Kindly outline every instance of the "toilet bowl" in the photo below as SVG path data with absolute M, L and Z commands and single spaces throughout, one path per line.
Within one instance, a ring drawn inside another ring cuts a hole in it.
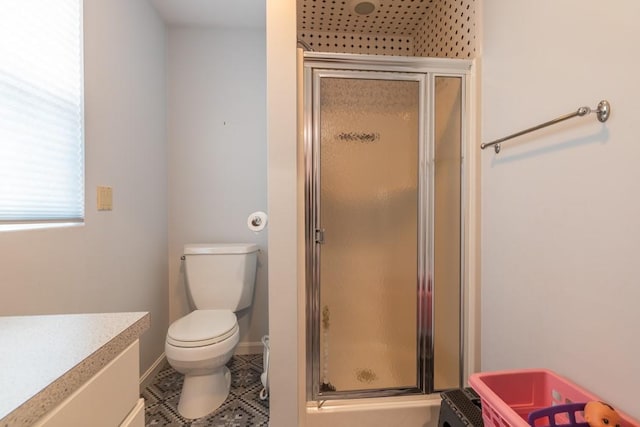
M 196 309 L 172 323 L 168 330 L 165 343 L 165 352 L 167 360 L 174 369 L 184 375 L 184 381 L 178 406 L 179 413 L 184 417 L 190 419 L 200 418 L 212 412 L 223 404 L 229 393 L 231 378 L 230 370 L 224 365 L 230 360 L 239 341 L 239 328 L 235 311 L 250 307 L 252 299 L 255 277 L 258 247 L 254 244 L 193 244 L 184 246 L 186 283 Z
M 177 371 L 185 375 L 183 388 L 178 407 L 180 414 L 187 418 L 199 418 L 211 412 L 213 408 L 219 407 L 226 399 L 229 393 L 231 379 L 229 370 L 225 365 L 231 358 L 239 339 L 239 330 L 235 314 L 228 310 L 196 310 L 173 323 L 169 328 L 165 345 L 165 351 L 168 362 Z

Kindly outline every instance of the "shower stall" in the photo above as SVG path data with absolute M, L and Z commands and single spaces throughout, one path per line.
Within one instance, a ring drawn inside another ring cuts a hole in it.
M 465 233 L 466 216 L 465 143 L 468 137 L 469 85 L 471 61 L 461 60 L 304 52 L 304 79 L 305 209 L 306 243 L 307 400 L 320 402 L 335 399 L 424 394 L 462 386 L 464 377 Z

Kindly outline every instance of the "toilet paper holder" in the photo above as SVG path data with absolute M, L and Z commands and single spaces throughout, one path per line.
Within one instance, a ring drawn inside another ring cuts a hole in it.
M 268 218 L 266 213 L 262 211 L 257 211 L 250 214 L 247 220 L 247 225 L 250 230 L 257 233 L 261 231 L 265 228 L 267 224 Z

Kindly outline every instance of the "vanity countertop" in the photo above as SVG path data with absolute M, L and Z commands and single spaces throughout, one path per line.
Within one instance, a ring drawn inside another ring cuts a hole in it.
M 0 427 L 30 425 L 56 406 L 105 366 L 139 337 L 150 325 L 149 313 L 144 312 L 110 313 L 0 317 Z

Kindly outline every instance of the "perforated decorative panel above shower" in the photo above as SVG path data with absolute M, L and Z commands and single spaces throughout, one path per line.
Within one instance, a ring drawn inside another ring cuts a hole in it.
M 445 57 L 466 59 L 475 57 L 476 47 L 476 23 L 475 0 L 442 0 L 433 2 L 429 13 L 421 23 L 421 28 L 414 35 L 414 43 L 415 56 L 430 57 Z
M 359 15 L 353 9 L 351 0 L 298 0 L 298 31 L 322 31 L 346 33 L 380 34 L 406 36 L 414 34 L 419 27 L 421 19 L 428 14 L 429 0 L 381 0 L 378 7 L 369 15 Z
M 412 37 L 371 34 L 346 33 L 340 33 L 325 31 L 303 31 L 299 34 L 299 38 L 303 40 L 315 51 L 325 52 L 346 53 L 371 54 L 381 55 L 414 56 L 414 42 Z
M 476 0 L 298 0 L 298 12 L 297 21 L 298 37 L 316 51 L 409 56 L 423 56 L 469 58 L 475 56 L 475 12 Z M 369 15 L 360 15 L 354 11 L 355 5 L 363 1 L 372 4 L 375 8 Z

